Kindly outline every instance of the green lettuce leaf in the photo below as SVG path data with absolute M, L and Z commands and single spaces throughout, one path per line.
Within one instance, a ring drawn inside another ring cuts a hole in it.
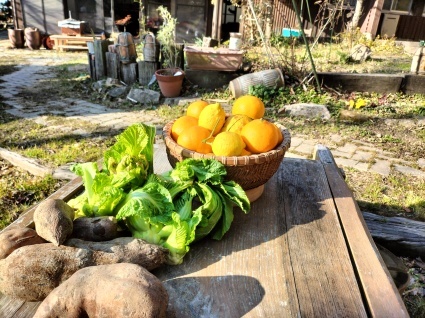
M 113 175 L 119 180 L 126 180 L 126 182 L 121 182 L 119 186 L 124 187 L 129 184 L 132 189 L 142 186 L 146 181 L 149 175 L 153 173 L 153 148 L 156 131 L 155 127 L 149 126 L 141 123 L 129 126 L 125 131 L 118 135 L 116 143 L 106 151 L 104 155 L 103 168 L 108 174 Z

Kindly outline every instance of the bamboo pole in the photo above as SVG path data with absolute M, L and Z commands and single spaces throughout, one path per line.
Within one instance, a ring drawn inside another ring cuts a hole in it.
M 312 56 L 307 39 L 304 32 L 300 15 L 298 9 L 296 5 L 295 0 L 292 0 L 292 2 L 297 18 L 299 25 L 299 26 L 306 48 L 311 64 L 313 73 L 316 81 L 318 92 L 321 93 L 321 88 L 319 79 L 316 70 L 313 57 Z
M 114 31 L 115 19 L 115 10 L 114 6 L 115 6 L 114 0 L 111 0 L 111 14 L 112 24 L 111 29 L 112 27 L 111 33 L 115 32 Z
M 270 62 L 272 62 L 274 67 L 274 65 L 275 65 L 272 54 L 269 47 L 264 34 L 260 25 L 256 14 L 252 3 L 252 0 L 248 0 L 248 4 L 249 6 L 255 21 L 260 35 L 264 45 L 264 48 L 269 59 L 269 65 L 270 67 Z

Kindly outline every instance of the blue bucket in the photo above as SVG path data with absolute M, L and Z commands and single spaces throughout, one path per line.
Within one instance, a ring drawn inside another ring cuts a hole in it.
M 301 31 L 296 29 L 284 28 L 282 30 L 282 36 L 287 37 L 300 37 L 301 35 Z

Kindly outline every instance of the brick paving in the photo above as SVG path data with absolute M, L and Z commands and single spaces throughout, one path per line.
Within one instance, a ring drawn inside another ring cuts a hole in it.
M 33 86 L 39 81 L 45 80 L 53 76 L 46 66 L 40 65 L 32 65 L 20 69 L 13 73 L 0 77 L 4 82 L 0 83 L 0 93 L 4 98 L 3 102 L 11 107 L 6 112 L 16 116 L 33 120 L 41 124 L 49 125 L 47 114 L 62 116 L 69 120 L 85 121 L 98 125 L 115 129 L 120 129 L 137 122 L 144 122 L 151 125 L 157 126 L 160 131 L 162 125 L 161 120 L 143 111 L 129 111 L 117 109 L 111 109 L 104 106 L 77 99 L 64 99 L 57 101 L 51 101 L 42 105 L 28 105 L 28 101 L 24 101 L 20 95 L 21 91 Z M 285 156 L 300 158 L 312 158 L 314 147 L 319 142 L 330 149 L 338 166 L 345 168 L 350 168 L 365 172 L 371 172 L 386 176 L 396 171 L 409 176 L 425 178 L 425 159 L 421 158 L 416 162 L 407 162 L 399 159 L 396 154 L 381 149 L 377 149 L 375 145 L 357 141 L 345 142 L 343 137 L 337 134 L 329 135 L 329 141 L 325 144 L 321 141 L 309 139 L 304 135 L 293 134 L 291 140 L 291 147 Z M 74 133 L 82 134 L 87 133 L 82 129 L 75 129 Z M 64 121 L 65 128 L 54 126 L 55 129 L 66 129 L 66 121 Z M 415 124 L 425 124 L 415 122 Z

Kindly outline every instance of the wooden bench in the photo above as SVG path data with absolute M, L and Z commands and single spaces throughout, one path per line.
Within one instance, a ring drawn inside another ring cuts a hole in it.
M 162 266 L 153 272 L 163 283 L 169 294 L 170 304 L 178 317 L 352 317 L 409 317 L 407 310 L 370 234 L 358 206 L 333 159 L 331 152 L 325 147 L 317 145 L 314 160 L 291 158 L 285 158 L 276 174 L 269 180 L 261 197 L 253 203 L 250 213 L 246 215 L 236 208 L 233 222 L 229 231 L 220 242 L 207 238 L 192 245 L 181 266 Z M 37 307 L 37 303 L 27 303 L 4 296 L 0 300 L 0 311 L 4 317 L 32 317 Z M 51 196 L 67 200 L 82 190 L 81 178 L 76 178 Z M 154 172 L 162 172 L 171 168 L 166 157 L 164 145 L 155 145 L 154 160 Z M 32 226 L 33 207 L 14 223 L 22 226 Z
M 51 35 L 50 37 L 54 42 L 54 48 L 58 51 L 63 51 L 68 49 L 83 50 L 87 50 L 87 42 L 92 42 L 93 40 L 93 36 L 91 35 L 84 35 L 80 36 L 78 35 L 74 36 L 66 35 Z M 96 40 L 101 38 L 101 36 L 99 35 L 95 35 Z

